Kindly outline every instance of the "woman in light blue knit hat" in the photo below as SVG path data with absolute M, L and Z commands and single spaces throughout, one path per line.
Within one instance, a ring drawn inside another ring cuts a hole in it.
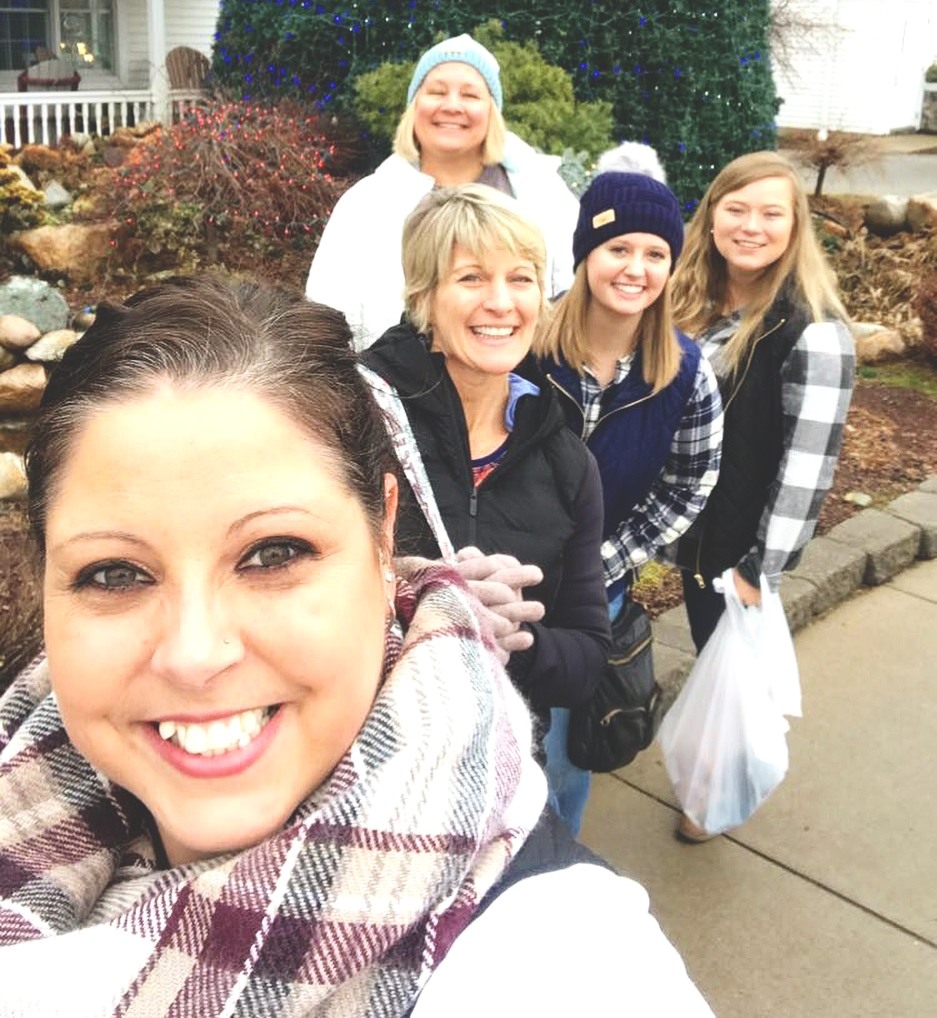
M 522 211 L 544 232 L 548 254 L 546 288 L 548 297 L 559 296 L 572 282 L 571 240 L 578 216 L 578 203 L 558 174 L 559 157 L 540 154 L 507 129 L 502 114 L 503 97 L 499 65 L 493 54 L 468 34 L 444 40 L 426 51 L 416 64 L 407 92 L 407 106 L 396 131 L 393 153 L 375 171 L 352 186 L 336 204 L 312 263 L 306 287 L 307 298 L 342 310 L 351 325 L 359 349 L 366 347 L 398 321 L 403 310 L 403 279 L 400 248 L 403 223 L 409 213 L 433 187 L 482 182 L 518 199 Z

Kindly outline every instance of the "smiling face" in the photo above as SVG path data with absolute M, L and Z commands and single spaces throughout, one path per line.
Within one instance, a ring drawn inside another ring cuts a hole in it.
M 747 282 L 754 279 L 785 254 L 791 239 L 794 225 L 793 194 L 791 182 L 784 176 L 770 176 L 762 178 L 723 196 L 713 208 L 712 236 L 715 246 L 726 262 L 729 278 Z
M 593 303 L 604 311 L 627 317 L 639 316 L 657 300 L 667 283 L 672 262 L 670 247 L 661 237 L 646 233 L 629 233 L 610 239 L 592 250 L 585 261 L 587 280 Z
M 354 740 L 372 705 L 381 673 L 389 589 L 381 569 L 381 552 L 362 507 L 340 478 L 333 455 L 278 410 L 246 391 L 227 389 L 182 391 L 165 386 L 128 402 L 106 405 L 81 428 L 49 500 L 44 584 L 45 636 L 51 675 L 65 725 L 74 744 L 94 766 L 141 799 L 153 815 L 171 864 L 256 844 L 280 828 L 295 809 L 326 778 Z M 385 477 L 387 519 L 382 543 L 388 550 L 397 496 L 391 475 Z
M 529 351 L 540 312 L 541 292 L 535 265 L 532 261 L 507 249 L 493 249 L 481 258 L 456 242 L 449 272 L 442 277 L 432 297 L 429 315 L 433 347 L 446 355 L 448 372 L 458 386 L 461 379 L 484 376 L 503 378 L 520 363 Z
M 488 130 L 492 99 L 484 79 L 478 71 L 465 63 L 447 62 L 438 65 L 426 75 L 414 99 L 414 132 L 423 156 L 432 158 L 476 152 L 481 156 Z

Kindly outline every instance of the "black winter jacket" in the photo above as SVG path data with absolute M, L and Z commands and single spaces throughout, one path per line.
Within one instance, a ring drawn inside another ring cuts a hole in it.
M 363 363 L 395 387 L 402 400 L 445 526 L 456 549 L 471 545 L 487 553 L 506 553 L 543 569 L 544 581 L 524 594 L 545 604 L 544 620 L 530 627 L 536 640 L 530 650 L 513 654 L 507 671 L 541 718 L 550 706 L 572 707 L 590 696 L 606 663 L 610 635 L 601 559 L 602 495 L 597 467 L 592 456 L 567 427 L 552 388 L 529 356 L 515 371 L 540 386 L 540 396 L 524 396 L 517 402 L 514 425 L 503 459 L 478 487 L 474 487 L 466 424 L 461 401 L 440 353 L 429 352 L 426 342 L 408 323 L 390 330 L 363 354 Z M 400 553 L 439 557 L 440 550 L 411 492 L 405 486 L 398 520 L 397 542 Z

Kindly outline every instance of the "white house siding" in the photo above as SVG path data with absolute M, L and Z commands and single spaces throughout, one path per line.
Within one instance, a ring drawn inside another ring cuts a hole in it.
M 198 50 L 210 58 L 219 10 L 219 0 L 165 0 L 167 49 L 184 45 Z
M 919 126 L 924 71 L 937 55 L 937 4 L 930 0 L 788 0 L 801 16 L 821 26 L 791 43 L 792 72 L 775 64 L 775 80 L 779 97 L 784 100 L 777 118 L 780 127 L 824 128 L 854 132 L 880 134 Z

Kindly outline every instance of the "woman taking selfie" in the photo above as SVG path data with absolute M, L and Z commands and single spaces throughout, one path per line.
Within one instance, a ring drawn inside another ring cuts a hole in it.
M 401 240 L 404 219 L 434 187 L 482 182 L 518 199 L 524 213 L 542 230 L 547 240 L 546 295 L 552 297 L 569 287 L 572 269 L 568 249 L 577 214 L 577 201 L 558 174 L 559 158 L 538 153 L 504 126 L 499 66 L 493 54 L 465 33 L 435 45 L 420 57 L 409 84 L 406 109 L 397 128 L 393 153 L 372 174 L 357 182 L 340 198 L 326 226 L 310 270 L 306 288 L 307 297 L 343 311 L 352 327 L 358 349 L 367 347 L 387 329 L 397 324 L 404 309 Z
M 568 425 L 595 455 L 601 476 L 604 502 L 602 558 L 610 617 L 618 617 L 639 569 L 685 531 L 701 509 L 717 477 L 722 429 L 721 405 L 713 372 L 694 344 L 674 328 L 670 308 L 670 277 L 683 245 L 683 227 L 678 201 L 664 184 L 642 173 L 611 171 L 597 175 L 582 196 L 573 247 L 576 270 L 572 289 L 558 302 L 552 320 L 538 344 L 545 372 L 560 394 Z M 589 788 L 589 774 L 571 765 L 566 752 L 568 712 L 555 710 L 547 743 L 548 776 L 560 815 L 577 833 Z
M 635 979 L 656 1015 L 658 1001 L 709 1013 L 651 917 L 641 888 L 566 850 L 554 871 L 516 881 L 481 914 L 485 895 L 510 879 L 526 844 L 537 841 L 546 786 L 530 752 L 530 716 L 494 658 L 465 589 L 446 567 L 392 558 L 397 488 L 385 427 L 349 352 L 347 327 L 338 313 L 247 284 L 192 279 L 164 285 L 119 308 L 105 307 L 49 380 L 28 458 L 30 520 L 42 568 L 46 653 L 15 681 L 0 702 L 0 980 L 3 1014 L 95 1016 L 110 1014 L 440 1015 L 491 1003 L 479 964 L 511 999 L 507 967 L 535 1002 L 540 991 L 533 957 L 543 940 L 527 889 L 547 880 L 556 941 L 578 921 L 567 911 L 585 908 L 589 950 L 602 950 L 601 915 L 627 922 L 635 941 Z M 512 955 L 502 949 L 506 935 L 524 946 Z
M 793 568 L 814 531 L 822 500 L 831 486 L 854 382 L 854 345 L 832 271 L 813 232 L 807 199 L 798 174 L 780 154 L 759 151 L 740 157 L 721 170 L 706 193 L 690 225 L 684 255 L 674 281 L 675 318 L 695 338 L 718 375 L 726 415 L 720 478 L 704 511 L 678 546 L 687 612 L 697 651 L 705 645 L 725 608 L 725 597 L 712 588 L 712 581 L 732 566 L 735 585 L 743 605 L 759 604 L 762 574 L 773 592 L 779 589 L 782 571 Z M 709 836 L 684 817 L 679 831 L 686 840 L 704 840 Z

